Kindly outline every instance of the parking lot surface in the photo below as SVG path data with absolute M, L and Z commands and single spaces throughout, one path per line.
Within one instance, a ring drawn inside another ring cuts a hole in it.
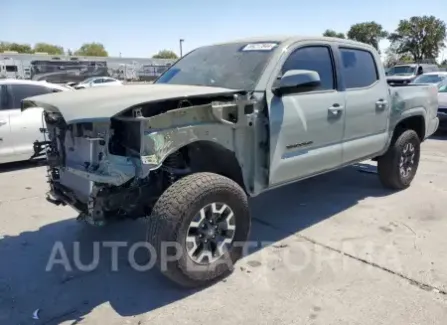
M 253 219 L 250 248 L 230 277 L 208 288 L 196 291 L 179 289 L 154 270 L 143 272 L 129 266 L 130 246 L 145 239 L 145 224 L 143 220 L 119 223 L 103 228 L 94 228 L 75 221 L 76 213 L 68 207 L 56 207 L 46 202 L 45 167 L 26 164 L 8 165 L 0 168 L 0 324 L 106 324 L 110 325 L 135 324 L 330 324 L 445 324 L 447 317 L 447 170 L 447 138 L 436 137 L 424 143 L 419 170 L 412 187 L 399 193 L 384 190 L 380 185 L 373 163 L 367 162 L 300 182 L 262 195 L 251 201 Z M 69 264 L 54 265 L 47 271 L 55 245 L 62 247 Z M 117 262 L 105 243 L 118 242 L 127 244 L 119 250 Z M 89 270 L 81 270 L 73 265 L 86 265 L 99 253 L 99 265 Z M 146 255 L 140 250 L 134 254 L 135 261 L 144 261 Z

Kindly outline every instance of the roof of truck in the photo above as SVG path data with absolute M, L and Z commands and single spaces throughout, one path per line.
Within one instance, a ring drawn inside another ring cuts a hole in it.
M 368 47 L 373 48 L 373 47 L 367 44 L 352 40 L 331 37 L 317 36 L 283 35 L 272 35 L 270 36 L 250 37 L 248 38 L 236 39 L 224 42 L 216 43 L 211 45 L 219 45 L 237 43 L 260 43 L 264 42 L 267 43 L 271 42 L 284 43 L 288 44 L 293 43 L 300 41 L 327 41 L 353 45 L 359 46 L 359 45 Z

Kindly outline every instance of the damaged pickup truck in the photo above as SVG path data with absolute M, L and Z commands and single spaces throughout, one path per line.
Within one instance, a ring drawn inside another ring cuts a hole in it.
M 377 160 L 379 178 L 387 188 L 406 189 L 415 177 L 420 155 L 420 144 L 438 128 L 436 86 L 389 87 L 379 55 L 375 49 L 365 44 L 346 40 L 318 37 L 286 37 L 242 40 L 198 48 L 180 59 L 151 85 L 129 85 L 37 96 L 22 101 L 22 109 L 42 106 L 48 135 L 47 161 L 50 188 L 48 200 L 56 204 L 67 204 L 79 211 L 79 218 L 95 225 L 102 225 L 116 218 L 148 217 L 148 240 L 155 248 L 158 264 L 165 275 L 183 286 L 201 286 L 227 275 L 243 252 L 243 243 L 247 240 L 251 225 L 248 198 L 287 184 L 369 159 Z M 171 243 L 181 250 L 172 254 Z

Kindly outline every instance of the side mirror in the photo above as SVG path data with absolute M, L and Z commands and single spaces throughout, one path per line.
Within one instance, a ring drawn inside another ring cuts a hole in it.
M 281 96 L 288 93 L 297 93 L 311 91 L 316 89 L 321 85 L 321 81 L 318 72 L 310 70 L 289 70 L 279 79 L 272 89 L 272 92 L 277 96 Z

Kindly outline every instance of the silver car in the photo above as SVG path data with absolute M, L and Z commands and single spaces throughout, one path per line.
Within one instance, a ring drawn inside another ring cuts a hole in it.
M 437 71 L 439 72 L 431 72 L 423 74 L 415 78 L 411 83 L 412 84 L 439 84 L 447 80 L 447 72 L 441 71 Z
M 439 130 L 446 131 L 447 129 L 447 80 L 444 80 L 443 82 L 438 85 L 438 101 L 439 103 L 438 114 L 437 114 L 440 121 L 439 128 Z

